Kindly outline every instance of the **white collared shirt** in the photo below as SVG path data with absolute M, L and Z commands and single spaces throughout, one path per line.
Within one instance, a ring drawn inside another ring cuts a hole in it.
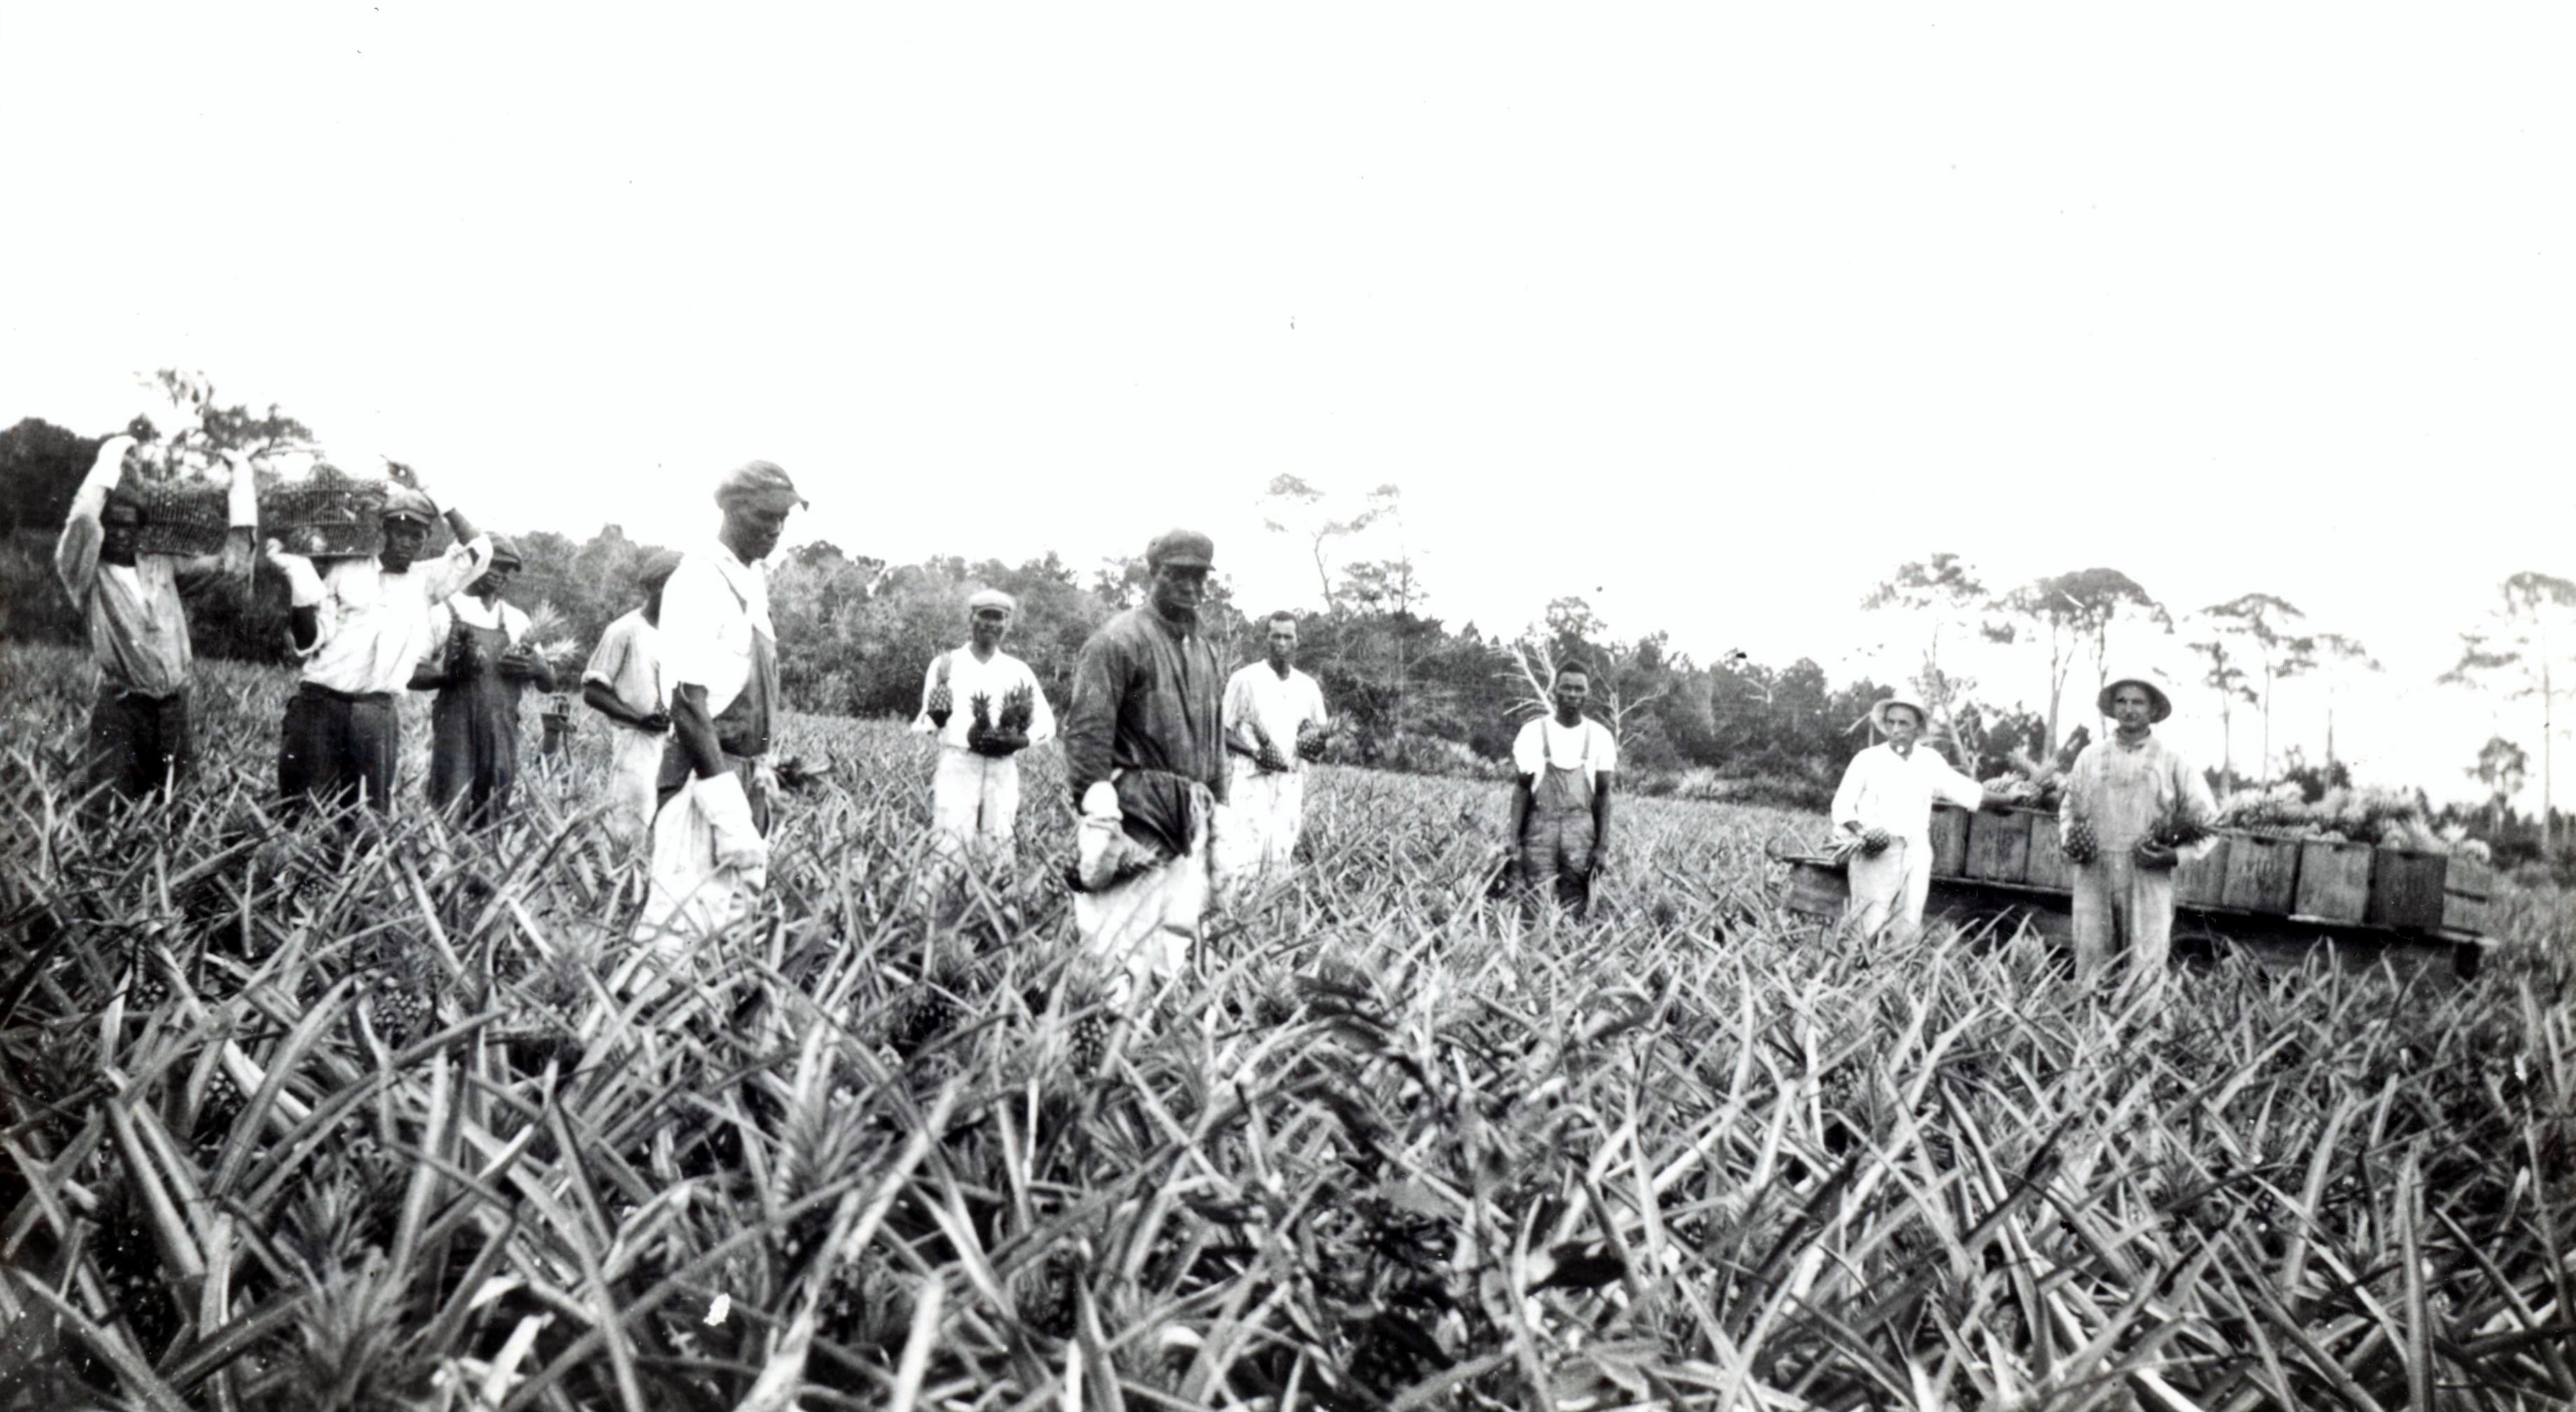
M 1285 680 L 1264 659 L 1239 668 L 1228 681 L 1222 704 L 1222 724 L 1228 734 L 1256 740 L 1250 725 L 1257 721 L 1280 752 L 1288 758 L 1291 771 L 1304 769 L 1305 761 L 1294 751 L 1300 723 L 1311 721 L 1320 728 L 1328 722 L 1319 686 L 1312 677 L 1293 666 Z M 1238 769 L 1252 766 L 1238 755 L 1234 760 Z
M 910 728 L 917 733 L 935 733 L 943 747 L 965 751 L 973 721 L 972 700 L 978 693 L 987 696 L 990 719 L 997 724 L 1005 696 L 1016 686 L 1027 685 L 1033 697 L 1031 721 L 1027 731 L 1031 747 L 1053 739 L 1056 731 L 1056 718 L 1034 673 L 1022 660 L 997 648 L 990 662 L 978 661 L 969 645 L 935 658 L 924 678 L 922 709 Z M 928 695 L 937 681 L 940 661 L 947 661 L 953 712 L 944 726 L 935 728 L 927 715 Z
M 316 607 L 319 639 L 305 652 L 301 680 L 353 695 L 404 692 L 418 660 L 439 639 L 432 626 L 434 609 L 478 578 L 489 565 L 492 551 L 489 535 L 479 535 L 469 542 L 452 545 L 442 555 L 414 562 L 405 573 L 386 573 L 377 558 L 339 558 L 320 577 L 322 596 Z
M 1864 828 L 1876 827 L 1910 843 L 1928 847 L 1931 810 L 1937 798 L 1969 809 L 1982 806 L 1985 789 L 1950 765 L 1937 751 L 1919 743 L 1901 757 L 1890 743 L 1866 748 L 1851 760 L 1832 803 L 1832 820 L 1836 827 L 1853 822 Z
M 658 633 L 664 685 L 673 692 L 683 684 L 703 687 L 709 717 L 721 715 L 745 689 L 751 673 L 756 637 L 774 637 L 764 562 L 745 564 L 720 541 L 686 554 L 665 585 Z

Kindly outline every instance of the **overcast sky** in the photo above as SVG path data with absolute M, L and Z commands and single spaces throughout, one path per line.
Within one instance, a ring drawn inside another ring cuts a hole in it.
M 301 415 L 346 464 L 395 454 L 487 524 L 682 542 L 709 529 L 714 475 L 751 455 L 784 463 L 816 503 L 792 533 L 886 558 L 1131 554 L 1166 524 L 1202 525 L 1247 602 L 1303 605 L 1315 596 L 1302 546 L 1260 530 L 1259 492 L 1283 471 L 1349 497 L 1394 482 L 1436 613 L 1506 630 L 1579 593 L 1622 635 L 1667 627 L 1680 650 L 1891 676 L 1913 639 L 1855 605 L 1898 562 L 1953 549 L 2000 585 L 2087 564 L 2121 567 L 2178 609 L 2267 590 L 2365 642 L 2387 666 L 2338 709 L 2338 744 L 2372 775 L 2460 794 L 2492 708 L 2432 681 L 2514 569 L 2576 575 L 2569 525 L 2576 377 L 2576 12 L 2564 6 L 1672 7 L 533 6 L 12 4 L 1 16 L 0 146 L 13 194 L 0 245 L 0 424 L 32 414 L 97 434 L 138 407 L 137 371 L 202 368 L 225 395 Z M 2323 695 L 2284 687 L 2275 741 L 2321 745 Z M 1986 695 L 2041 704 L 2036 660 L 1978 662 Z M 2141 637 L 2125 650 L 2189 681 L 2188 653 Z M 2536 711 L 2505 707 L 2503 730 L 2539 756 Z M 2214 758 L 2214 721 L 2175 724 Z

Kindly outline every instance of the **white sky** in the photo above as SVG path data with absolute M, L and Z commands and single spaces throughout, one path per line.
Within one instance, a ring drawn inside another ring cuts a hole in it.
M 2179 608 L 2269 590 L 2368 644 L 2390 669 L 2339 713 L 2338 743 L 2372 775 L 2460 795 L 2490 708 L 2431 682 L 2511 570 L 2576 574 L 2564 483 L 2576 460 L 2576 86 L 2576 13 L 2563 6 L 1672 7 L 819 6 L 791 8 L 400 3 L 257 6 L 14 4 L 1 19 L 0 147 L 14 199 L 0 230 L 0 424 L 33 414 L 95 434 L 141 405 L 132 375 L 159 365 L 205 370 L 228 400 L 283 403 L 347 460 L 394 453 L 487 524 L 678 541 L 704 530 L 713 475 L 750 455 L 780 460 L 817 502 L 797 530 L 886 558 L 1129 554 L 1171 522 L 1206 527 L 1245 599 L 1311 601 L 1301 546 L 1260 531 L 1256 495 L 1281 471 L 1349 495 L 1395 481 L 1437 613 L 1509 629 L 1572 592 L 1626 634 L 1667 626 L 1682 650 L 1894 674 L 1869 648 L 1904 635 L 1853 606 L 1897 562 L 1950 548 L 2001 584 L 2089 564 L 2116 565 Z M 2323 698 L 2284 687 L 2275 740 L 2320 744 Z M 1989 694 L 2038 702 L 2041 667 L 2027 659 L 1981 663 Z M 2539 755 L 2533 712 L 2510 707 L 2505 732 Z M 2175 725 L 2214 758 L 2215 720 Z

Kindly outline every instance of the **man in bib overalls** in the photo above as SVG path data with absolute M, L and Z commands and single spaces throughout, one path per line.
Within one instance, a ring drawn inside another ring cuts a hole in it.
M 428 792 L 433 805 L 444 811 L 466 796 L 465 826 L 481 829 L 506 815 L 517 775 L 521 693 L 532 684 L 541 692 L 553 690 L 553 669 L 525 643 L 530 624 L 527 615 L 501 597 L 521 566 L 520 554 L 511 540 L 495 535 L 489 567 L 464 592 L 431 610 L 431 650 L 422 657 L 409 683 L 412 690 L 434 690 Z
M 659 774 L 649 884 L 637 935 L 667 938 L 666 955 L 692 935 L 705 935 L 748 913 L 754 897 L 766 887 L 772 770 L 768 758 L 780 681 L 764 562 L 777 544 L 790 511 L 807 505 L 781 467 L 754 460 L 727 474 L 716 492 L 725 517 L 715 543 L 686 553 L 663 588 L 659 636 L 673 732 Z
M 1510 862 L 1522 886 L 1524 906 L 1535 920 L 1550 894 L 1579 918 L 1589 913 L 1595 871 L 1608 846 L 1611 785 L 1617 766 L 1617 742 L 1608 727 L 1581 714 L 1589 695 L 1589 673 L 1579 665 L 1560 668 L 1551 689 L 1555 712 L 1525 724 L 1513 747 L 1519 779 L 1512 806 Z

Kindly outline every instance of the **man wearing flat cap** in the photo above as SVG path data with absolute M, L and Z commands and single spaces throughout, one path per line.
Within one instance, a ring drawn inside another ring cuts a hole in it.
M 1055 738 L 1057 721 L 1034 673 L 1020 658 L 1001 650 L 1017 611 L 1013 597 L 988 587 L 971 594 L 967 606 L 969 638 L 964 646 L 940 654 L 926 671 L 921 710 L 911 729 L 935 737 L 939 750 L 932 783 L 933 833 L 943 857 L 958 858 L 976 841 L 1006 863 L 1015 856 L 1014 827 L 1021 795 L 1017 752 Z
M 219 554 L 199 557 L 145 552 L 138 545 L 147 523 L 144 506 L 118 483 L 133 436 L 116 435 L 102 441 L 91 470 L 76 492 L 55 553 L 55 574 L 83 618 L 101 680 L 84 751 L 88 783 L 108 785 L 125 798 L 138 798 L 189 773 L 193 757 L 188 710 L 193 671 L 192 644 L 182 600 L 230 584 L 237 593 L 247 582 L 257 518 L 254 477 L 247 462 L 232 454 L 227 537 Z
M 602 822 L 610 837 L 623 849 L 632 851 L 648 837 L 657 804 L 657 781 L 670 730 L 669 699 L 662 668 L 658 629 L 665 586 L 681 559 L 674 551 L 656 550 L 638 566 L 637 582 L 644 595 L 642 605 L 609 623 L 586 666 L 583 679 L 583 702 L 608 719 L 612 736 L 607 811 Z
M 1120 998 L 1178 973 L 1196 940 L 1213 881 L 1211 830 L 1228 791 L 1221 713 L 1222 668 L 1199 628 L 1212 558 L 1212 540 L 1194 531 L 1172 530 L 1156 538 L 1147 549 L 1148 602 L 1114 616 L 1082 648 L 1063 732 L 1069 789 L 1081 815 L 1074 879 L 1076 926 L 1086 948 L 1124 971 L 1112 990 Z
M 2204 856 L 2214 845 L 2215 805 L 2205 779 L 2151 729 L 2171 714 L 2170 697 L 2161 685 L 2142 676 L 2115 678 L 2102 689 L 2096 707 L 2116 725 L 2113 734 L 2086 747 L 2068 774 L 2060 806 L 2061 849 L 2073 872 L 2073 927 L 2079 984 L 2105 983 L 2115 958 L 2125 950 L 2130 984 L 2161 978 L 2169 955 L 2177 864 Z
M 765 561 L 776 547 L 790 512 L 807 504 L 783 469 L 767 461 L 751 461 L 726 474 L 715 493 L 724 518 L 714 543 L 686 552 L 664 586 L 659 634 L 673 730 L 657 779 L 657 801 L 648 889 L 637 935 L 680 941 L 719 929 L 747 912 L 767 879 L 772 772 L 769 757 L 779 693 L 777 647 L 770 613 Z
M 478 829 L 496 823 L 507 813 L 518 770 L 519 718 L 522 693 L 532 684 L 540 693 L 553 690 L 553 667 L 528 644 L 529 617 L 502 597 L 522 566 L 519 551 L 507 537 L 493 536 L 490 564 L 466 590 L 431 610 L 432 646 L 416 667 L 410 682 L 412 690 L 434 690 L 428 793 L 434 806 L 447 811 L 464 799 L 463 823 Z
M 1945 801 L 1970 810 L 2002 802 L 1919 740 L 1928 715 L 1922 703 L 1898 694 L 1875 703 L 1869 719 L 1884 741 L 1862 750 L 1849 763 L 1830 810 L 1840 850 L 1847 858 L 1850 920 L 1863 939 L 1909 936 L 1921 927 L 1934 866 L 1929 829 L 1933 804 Z
M 361 799 L 380 812 L 390 808 L 398 758 L 397 694 L 407 689 L 420 658 L 438 644 L 431 610 L 483 575 L 492 562 L 492 542 L 456 508 L 443 513 L 456 541 L 443 554 L 424 560 L 420 555 L 439 508 L 416 482 L 389 482 L 380 515 L 381 547 L 376 556 L 331 558 L 326 569 L 269 539 L 266 557 L 287 577 L 290 593 L 290 634 L 294 651 L 303 659 L 298 690 L 288 704 L 281 729 L 280 790 L 292 807 L 330 806 Z

